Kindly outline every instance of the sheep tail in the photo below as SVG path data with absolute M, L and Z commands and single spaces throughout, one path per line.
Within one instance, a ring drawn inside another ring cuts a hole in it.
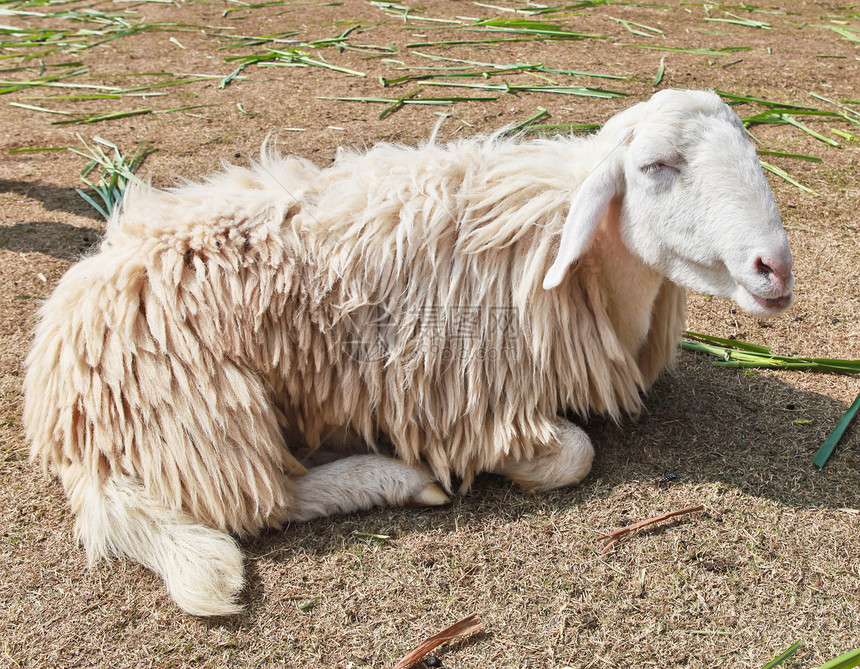
M 75 529 L 76 538 L 85 547 L 91 564 L 102 558 L 128 556 L 158 574 L 165 581 L 168 592 L 181 608 L 191 614 L 201 616 L 230 615 L 239 612 L 242 607 L 234 600 L 244 585 L 242 553 L 236 541 L 228 534 L 194 522 L 189 515 L 181 511 L 164 508 L 150 498 L 141 484 L 128 476 L 109 477 L 105 482 L 95 482 L 77 465 L 63 470 L 62 479 L 77 517 Z

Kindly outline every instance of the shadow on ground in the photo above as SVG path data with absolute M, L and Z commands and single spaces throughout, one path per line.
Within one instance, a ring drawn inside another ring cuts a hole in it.
M 28 198 L 40 201 L 47 211 L 60 211 L 101 221 L 101 216 L 87 203 L 81 198 L 73 187 L 60 187 L 39 182 L 31 181 L 0 179 L 0 192 L 8 191 L 20 194 Z
M 342 538 L 359 528 L 364 532 L 383 532 L 395 513 L 398 526 L 424 531 L 428 529 L 452 530 L 467 523 L 479 528 L 489 521 L 510 520 L 545 512 L 547 504 L 562 509 L 607 496 L 617 487 L 639 482 L 660 491 L 675 485 L 720 483 L 751 495 L 801 509 L 860 508 L 860 428 L 849 428 L 824 470 L 817 470 L 811 459 L 848 406 L 827 396 L 801 390 L 782 381 L 778 375 L 749 375 L 740 370 L 715 369 L 707 358 L 682 352 L 678 371 L 657 383 L 646 400 L 646 408 L 638 422 L 626 421 L 620 426 L 604 419 L 592 419 L 585 427 L 598 451 L 591 473 L 580 486 L 541 495 L 529 495 L 498 476 L 481 475 L 469 494 L 448 507 L 433 509 L 382 509 L 319 520 L 287 528 L 285 532 L 271 531 L 243 546 L 251 556 L 297 551 L 324 556 L 341 547 Z M 660 480 L 669 474 L 676 475 L 670 484 Z
M 0 248 L 19 253 L 42 253 L 62 260 L 75 261 L 79 259 L 89 251 L 91 247 L 99 242 L 103 235 L 103 230 L 92 227 L 79 227 L 55 221 L 42 221 L 16 224 L 10 226 L 0 227 Z
M 104 222 L 100 215 L 76 193 L 75 189 L 70 187 L 61 187 L 28 181 L 20 181 L 0 179 L 0 192 L 6 191 L 20 194 L 28 198 L 40 201 L 46 210 L 71 214 L 93 220 L 93 225 L 81 227 L 56 221 L 44 221 L 21 223 L 0 227 L 0 248 L 21 253 L 40 253 L 69 261 L 77 260 L 102 238 Z

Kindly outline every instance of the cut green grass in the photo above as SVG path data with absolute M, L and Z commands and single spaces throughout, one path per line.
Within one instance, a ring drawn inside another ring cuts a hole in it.
M 802 154 L 798 154 L 775 151 L 770 150 L 758 149 L 757 152 L 759 155 L 763 155 L 786 158 L 793 159 L 797 159 L 806 161 L 819 163 L 823 162 L 821 158 Z
M 850 142 L 855 142 L 860 141 L 860 137 L 849 132 L 843 130 L 837 129 L 831 129 L 831 132 L 844 139 Z
M 438 41 L 434 41 L 414 42 L 405 44 L 404 48 L 411 49 L 425 47 L 442 47 L 472 45 L 481 46 L 479 45 L 490 46 L 498 44 L 554 40 L 565 40 L 586 39 L 583 37 L 556 37 L 548 35 L 541 36 L 527 36 L 507 38 L 475 39 L 457 39 Z
M 719 57 L 731 56 L 738 52 L 745 51 L 749 51 L 753 48 L 748 46 L 730 47 L 725 47 L 718 49 L 688 48 L 672 47 L 648 44 L 623 44 L 623 46 L 653 50 L 660 50 L 681 53 L 685 53 Z
M 71 147 L 58 147 L 60 146 L 55 147 L 39 147 L 16 149 L 12 149 L 5 152 L 8 154 L 17 154 L 34 153 L 41 152 L 62 151 L 67 150 Z
M 772 669 L 782 664 L 792 656 L 801 646 L 803 642 L 796 642 L 778 656 L 764 666 L 763 669 Z
M 380 77 L 380 81 L 384 87 L 390 86 L 410 81 L 417 81 L 453 79 L 466 79 L 473 78 L 485 80 L 493 76 L 516 74 L 532 74 L 538 76 L 542 74 L 558 74 L 570 76 L 583 76 L 603 78 L 622 79 L 624 78 L 616 75 L 604 75 L 557 68 L 550 68 L 538 63 L 518 63 L 505 67 L 492 65 L 493 69 L 475 70 L 471 68 L 465 68 L 469 71 L 425 72 L 388 79 Z
M 449 106 L 461 102 L 484 102 L 497 100 L 498 96 L 462 96 L 440 97 L 417 97 L 422 88 L 418 88 L 399 98 L 365 97 L 327 97 L 321 96 L 316 98 L 323 100 L 332 100 L 348 102 L 355 102 L 390 105 L 379 115 L 380 120 L 383 120 L 406 105 L 441 106 Z
M 639 23 L 619 18 L 609 16 L 608 19 L 619 23 L 625 27 L 631 34 L 648 38 L 665 37 L 665 34 L 663 30 Z
M 654 86 L 658 86 L 662 81 L 664 77 L 665 73 L 665 56 L 661 57 L 660 64 L 657 72 L 654 78 L 653 83 Z
M 579 86 L 549 85 L 521 85 L 504 83 L 500 84 L 487 84 L 439 81 L 429 81 L 424 85 L 433 86 L 460 87 L 509 93 L 530 92 L 552 93 L 585 97 L 591 97 L 607 99 L 622 97 L 629 95 L 623 92 Z
M 22 14 L 32 18 L 48 18 L 72 22 L 96 24 L 96 28 L 53 28 L 47 29 L 0 26 L 0 50 L 13 49 L 13 53 L 3 53 L 0 58 L 17 58 L 25 61 L 46 57 L 56 52 L 80 52 L 125 37 L 149 30 L 163 28 L 174 24 L 131 23 L 132 18 L 131 14 L 123 13 L 110 14 L 90 9 L 89 10 L 46 13 L 36 12 L 27 12 Z M 6 10 L 6 13 L 15 13 L 15 10 Z
M 151 108 L 144 108 L 140 109 L 105 113 L 99 113 L 87 116 L 77 116 L 76 118 L 60 121 L 54 121 L 51 125 L 80 124 L 86 124 L 119 119 L 134 116 L 146 115 L 154 112 Z
M 383 120 L 404 106 L 407 100 L 414 98 L 423 90 L 419 87 L 411 91 L 394 102 L 393 104 L 382 111 L 379 116 L 379 120 Z
M 773 109 L 788 109 L 810 111 L 816 111 L 816 108 L 778 102 L 748 95 L 743 95 L 716 89 L 714 92 L 726 99 L 736 102 L 741 102 L 758 104 Z
M 860 374 L 860 360 L 787 356 L 774 355 L 770 347 L 736 340 L 731 340 L 684 330 L 684 336 L 679 345 L 686 350 L 707 354 L 721 358 L 714 362 L 714 366 L 748 369 L 752 368 L 790 370 L 801 370 L 843 374 Z M 812 461 L 818 468 L 823 468 L 850 423 L 860 408 L 860 394 L 822 445 Z M 832 663 L 828 663 L 823 667 L 853 667 L 860 664 L 860 650 L 840 657 Z M 838 663 L 849 657 L 858 661 L 854 664 L 842 664 Z M 778 662 L 766 665 L 770 667 L 775 666 Z
M 681 341 L 681 347 L 688 350 L 709 354 L 721 358 L 713 364 L 722 367 L 806 370 L 841 374 L 860 373 L 860 360 L 784 356 L 773 354 L 770 347 L 741 341 L 720 338 L 685 330 L 684 335 L 687 339 Z
M 69 148 L 70 151 L 85 158 L 89 161 L 81 172 L 80 179 L 100 198 L 101 203 L 97 202 L 92 196 L 80 189 L 76 189 L 77 193 L 107 220 L 122 202 L 124 193 L 129 183 L 137 179 L 135 173 L 146 157 L 155 150 L 142 143 L 130 158 L 125 157 L 116 144 L 97 136 L 93 137 L 93 145 L 88 144 L 78 133 L 77 136 L 85 149 Z M 98 175 L 98 180 L 94 182 L 89 176 L 95 171 Z M 112 150 L 106 153 L 105 148 Z
M 842 26 L 824 25 L 818 25 L 814 27 L 831 30 L 850 42 L 860 43 L 860 28 L 850 28 Z
M 760 163 L 764 169 L 768 171 L 803 191 L 811 195 L 818 195 L 817 192 L 799 182 L 782 169 L 769 163 L 760 160 Z
M 787 123 L 794 126 L 818 140 L 836 148 L 840 148 L 839 143 L 813 130 L 796 119 L 789 115 L 784 114 L 780 114 L 780 117 Z
M 33 87 L 49 86 L 63 80 L 73 77 L 80 76 L 87 73 L 87 69 L 81 69 L 76 71 L 48 77 L 38 77 L 34 79 L 19 81 L 0 81 L 0 94 L 6 94 L 22 90 Z
M 538 107 L 538 111 L 534 115 L 509 129 L 507 134 L 515 134 L 522 131 L 536 122 L 549 116 L 548 110 L 542 107 Z
M 239 62 L 240 64 L 235 70 L 221 80 L 219 88 L 223 89 L 228 85 L 242 72 L 251 65 L 268 66 L 307 67 L 315 66 L 335 71 L 352 76 L 361 77 L 366 77 L 365 73 L 334 65 L 327 62 L 320 54 L 317 58 L 313 58 L 301 48 L 307 48 L 311 43 L 304 43 L 302 47 L 296 47 L 286 51 L 272 48 L 268 48 L 266 53 L 241 56 L 234 56 L 225 58 L 225 62 Z
M 523 132 L 528 133 L 552 134 L 589 133 L 594 132 L 603 127 L 599 124 L 533 124 L 524 128 Z
M 573 70 L 565 68 L 557 68 L 549 67 L 539 63 L 524 63 L 502 64 L 461 59 L 424 53 L 419 51 L 413 51 L 412 54 L 421 57 L 432 60 L 456 63 L 484 68 L 492 68 L 496 70 L 531 69 L 541 72 L 553 74 L 562 74 L 570 76 L 584 76 L 588 77 L 621 80 L 625 80 L 628 78 L 620 75 L 599 73 L 585 71 Z
M 851 406 L 825 441 L 820 448 L 813 459 L 813 463 L 822 469 L 832 454 L 835 448 L 860 408 L 860 394 L 858 394 Z M 857 658 L 860 658 L 860 650 L 858 651 Z
M 856 667 L 860 666 L 860 649 L 858 649 L 844 654 L 819 667 L 818 669 L 853 669 Z
M 79 75 L 86 74 L 87 69 L 61 76 L 21 81 L 0 81 L 0 94 L 10 93 L 31 88 L 49 88 L 72 89 L 103 91 L 105 95 L 120 96 L 132 96 L 136 93 L 208 80 L 210 77 L 197 76 L 185 77 L 176 80 L 164 81 L 127 88 L 90 84 L 61 82 L 60 80 Z M 168 73 L 141 73 L 128 76 L 173 76 Z
M 14 102 L 10 102 L 9 105 L 18 108 L 45 113 L 63 115 L 74 115 L 70 112 L 57 110 L 21 103 Z
M 760 29 L 769 30 L 773 29 L 772 25 L 768 23 L 744 18 L 728 12 L 723 12 L 730 18 L 724 18 L 706 17 L 705 21 L 724 23 Z
M 611 39 L 607 36 L 578 32 L 569 30 L 558 24 L 542 21 L 518 19 L 484 19 L 462 29 L 471 31 L 475 30 L 493 32 L 501 32 L 525 35 L 550 37 L 554 39 Z

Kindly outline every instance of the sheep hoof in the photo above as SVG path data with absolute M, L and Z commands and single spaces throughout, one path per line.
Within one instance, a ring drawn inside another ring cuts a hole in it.
M 450 499 L 444 491 L 435 483 L 431 483 L 426 486 L 416 495 L 411 500 L 412 505 L 417 506 L 439 506 L 449 503 Z

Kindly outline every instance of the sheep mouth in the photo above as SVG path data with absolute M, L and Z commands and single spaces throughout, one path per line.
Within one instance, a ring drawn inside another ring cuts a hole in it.
M 766 297 L 758 295 L 750 291 L 747 291 L 758 305 L 770 312 L 780 312 L 789 308 L 794 302 L 795 297 L 793 291 L 781 296 L 775 297 Z

